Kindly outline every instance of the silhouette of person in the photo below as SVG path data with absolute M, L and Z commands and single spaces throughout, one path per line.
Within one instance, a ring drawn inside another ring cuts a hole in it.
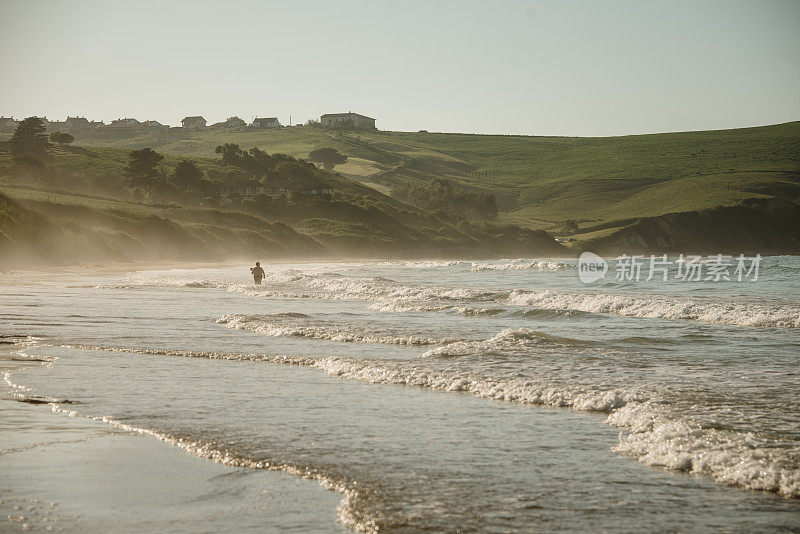
M 263 269 L 260 265 L 260 262 L 256 262 L 255 267 L 251 267 L 250 270 L 252 274 L 254 279 L 254 283 L 257 285 L 261 285 L 261 280 L 265 277 L 265 273 Z

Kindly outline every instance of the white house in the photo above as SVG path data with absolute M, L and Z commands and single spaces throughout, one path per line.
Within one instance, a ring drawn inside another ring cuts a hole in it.
M 281 128 L 282 126 L 276 117 L 268 117 L 266 118 L 255 118 L 250 126 L 253 128 Z
M 188 116 L 181 120 L 182 125 L 185 130 L 198 130 L 206 128 L 207 121 L 201 116 Z

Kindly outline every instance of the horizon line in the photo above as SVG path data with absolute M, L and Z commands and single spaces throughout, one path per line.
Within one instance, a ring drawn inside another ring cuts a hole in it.
M 397 130 L 376 128 L 376 131 L 392 133 L 422 133 L 450 135 L 496 136 L 501 137 L 531 137 L 554 138 L 611 138 L 682 133 L 692 133 L 726 131 L 784 125 L 796 122 L 800 122 L 800 118 L 774 123 L 761 123 L 723 128 L 649 131 L 602 135 L 543 134 L 535 133 L 500 133 L 427 130 L 423 128 L 416 130 Z M 134 117 L 119 117 L 106 123 L 104 119 L 99 121 L 105 126 L 110 124 L 113 120 L 122 120 L 132 118 L 140 122 L 155 121 L 169 128 L 182 128 L 182 126 L 175 126 L 152 119 L 139 120 Z M 0 115 L 0 119 L 11 119 L 17 122 L 32 117 L 48 120 L 46 115 L 42 116 L 33 115 L 17 120 L 12 113 L 10 116 Z M 83 115 L 67 115 L 63 121 L 51 121 L 55 122 L 63 122 L 70 118 L 82 118 L 94 122 L 98 122 Z M 305 126 L 305 122 L 297 124 L 282 125 L 281 128 Z M 226 121 L 222 120 L 212 124 L 219 124 Z M 241 117 L 234 115 L 227 118 Z

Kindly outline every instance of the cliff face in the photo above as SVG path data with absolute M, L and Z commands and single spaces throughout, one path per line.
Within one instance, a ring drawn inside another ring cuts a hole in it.
M 603 255 L 612 255 L 641 253 L 652 254 L 658 253 L 717 254 L 800 254 L 800 207 L 786 198 L 752 199 L 739 205 L 726 207 L 722 206 L 707 210 L 668 214 L 656 217 L 639 219 L 610 235 L 583 243 L 581 248 Z

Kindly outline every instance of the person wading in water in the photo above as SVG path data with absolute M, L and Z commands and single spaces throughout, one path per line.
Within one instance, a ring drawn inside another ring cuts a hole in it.
M 254 283 L 257 285 L 261 285 L 261 280 L 265 277 L 265 273 L 263 269 L 260 265 L 260 262 L 256 262 L 255 267 L 251 267 L 250 270 L 252 274 L 254 279 Z

